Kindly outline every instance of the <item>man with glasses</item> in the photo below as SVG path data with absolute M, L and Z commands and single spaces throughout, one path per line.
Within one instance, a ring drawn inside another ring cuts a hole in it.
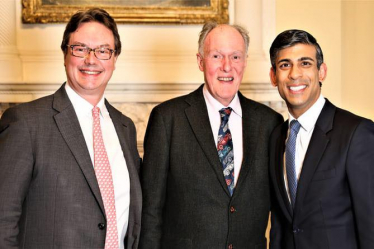
M 58 91 L 51 95 L 29 103 L 19 105 L 6 111 L 0 122 L 0 248 L 137 248 L 140 230 L 141 190 L 138 175 L 140 160 L 136 145 L 136 132 L 133 122 L 108 103 L 104 97 L 104 92 L 115 68 L 115 63 L 121 51 L 121 43 L 116 24 L 111 16 L 103 9 L 92 9 L 74 14 L 66 26 L 61 47 L 63 52 L 67 80 Z

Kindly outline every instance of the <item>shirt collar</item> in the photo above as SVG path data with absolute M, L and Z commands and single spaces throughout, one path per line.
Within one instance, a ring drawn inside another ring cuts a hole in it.
M 76 112 L 80 114 L 88 115 L 92 116 L 92 109 L 95 107 L 91 104 L 72 89 L 68 83 L 65 84 L 65 89 L 70 100 L 71 101 Z M 101 115 L 102 115 L 108 112 L 105 105 L 104 100 L 104 95 L 100 100 L 96 106 L 100 108 L 100 111 Z
M 316 102 L 303 114 L 297 119 L 303 129 L 308 132 L 313 129 L 321 112 L 326 101 L 322 94 L 320 94 L 320 95 Z M 292 120 L 296 119 L 288 112 L 289 120 L 289 124 Z
M 223 105 L 211 95 L 206 86 L 206 84 L 204 84 L 203 90 L 203 94 L 209 109 L 219 112 L 222 108 L 231 107 L 234 113 L 235 113 L 241 117 L 242 117 L 242 109 L 240 103 L 239 96 L 238 98 L 238 93 L 236 93 L 233 99 L 228 106 L 225 106 Z

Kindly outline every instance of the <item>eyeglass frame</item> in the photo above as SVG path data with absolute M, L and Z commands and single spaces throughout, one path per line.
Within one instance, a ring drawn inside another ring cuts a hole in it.
M 110 52 L 110 57 L 107 59 L 102 59 L 98 58 L 95 51 L 98 49 L 102 49 L 100 47 L 96 48 L 90 48 L 90 47 L 79 44 L 71 45 L 67 44 L 69 45 L 65 45 L 71 49 L 71 55 L 75 57 L 82 58 L 83 58 L 91 53 L 92 50 L 94 53 L 94 55 L 97 59 L 102 60 L 109 60 L 111 59 L 113 54 L 116 50 L 115 49 L 107 48 L 104 49 L 108 49 Z M 88 49 L 88 51 L 86 55 L 82 57 L 80 56 L 74 55 L 73 51 L 74 47 L 75 47 L 78 46 L 84 47 Z

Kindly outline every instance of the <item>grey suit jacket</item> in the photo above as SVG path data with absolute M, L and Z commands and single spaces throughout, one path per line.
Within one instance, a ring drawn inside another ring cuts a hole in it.
M 47 248 L 104 248 L 106 230 L 105 225 L 106 221 L 103 203 L 90 156 L 74 109 L 63 86 L 54 94 L 29 103 L 19 105 L 9 109 L 4 113 L 0 122 L 0 248 Z M 138 173 L 140 165 L 140 160 L 136 145 L 136 131 L 132 121 L 106 102 L 106 105 L 118 135 L 127 165 L 130 178 L 130 212 L 128 229 L 125 244 L 127 248 L 137 248 L 140 230 L 142 197 Z
M 168 101 L 154 108 L 151 114 L 146 133 L 144 148 L 145 152 L 141 175 L 144 200 L 140 248 L 148 249 L 157 248 L 188 249 L 186 248 L 223 249 L 231 245 L 235 248 L 266 248 L 265 232 L 267 225 L 270 206 L 268 167 L 269 160 L 268 151 L 269 137 L 274 127 L 284 121 L 281 116 L 269 108 L 246 98 L 239 93 L 240 101 L 243 113 L 243 160 L 240 175 L 232 198 L 227 189 L 213 136 L 201 86 L 200 88 L 188 95 Z
M 274 201 L 272 207 L 272 218 L 270 242 L 270 249 L 292 249 L 297 248 L 314 249 L 318 248 L 323 249 L 354 249 L 358 248 L 365 249 L 374 248 L 374 122 L 337 108 L 327 100 L 316 123 L 305 157 L 298 185 L 294 211 L 292 211 L 285 187 L 283 168 L 283 158 L 288 127 L 288 121 L 276 128 L 271 136 L 270 161 L 270 172 L 272 181 Z

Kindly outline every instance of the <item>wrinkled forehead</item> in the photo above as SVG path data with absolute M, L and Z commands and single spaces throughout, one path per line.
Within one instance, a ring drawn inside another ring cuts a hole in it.
M 210 32 L 207 36 L 204 45 L 204 51 L 208 52 L 211 51 L 239 51 L 245 53 L 245 43 L 243 38 L 239 31 L 232 27 L 227 25 L 219 25 Z

